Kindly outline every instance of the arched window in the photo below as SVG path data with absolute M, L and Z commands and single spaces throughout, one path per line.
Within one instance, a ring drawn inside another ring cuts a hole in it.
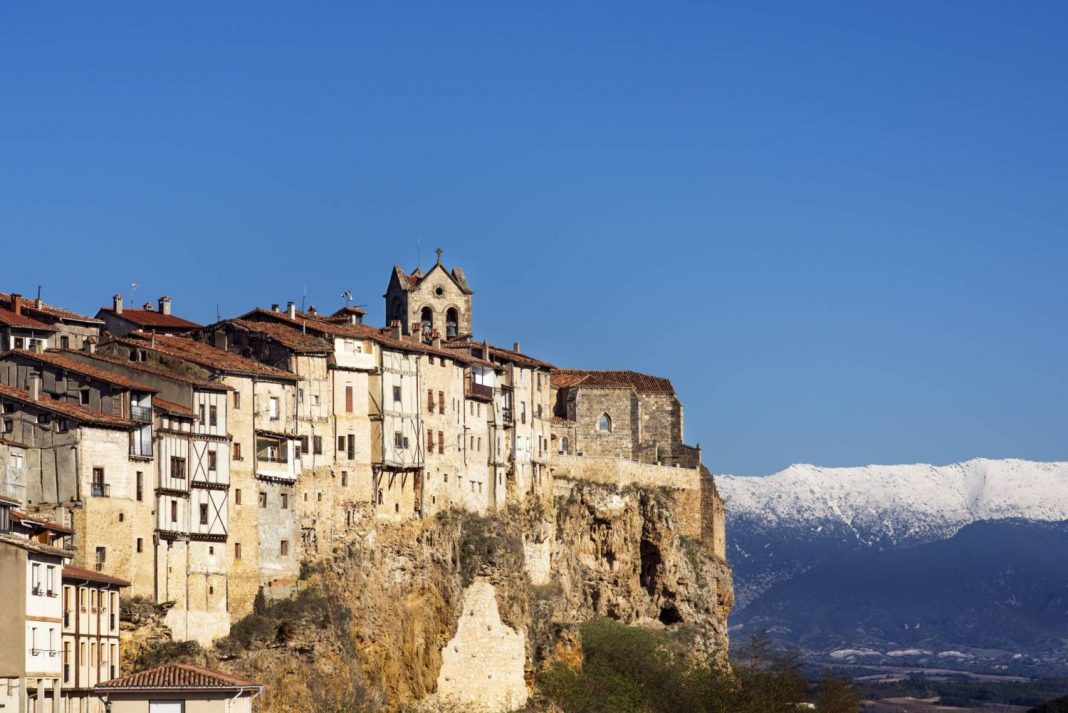
M 446 313 L 446 337 L 451 339 L 458 336 L 458 314 L 456 308 L 450 307 Z
M 432 309 L 428 306 L 422 308 L 421 313 L 421 323 L 424 334 L 428 335 L 433 329 L 433 314 Z
M 601 432 L 611 432 L 611 418 L 607 413 L 603 413 L 599 419 L 597 429 Z
M 569 444 L 568 437 L 565 436 L 561 438 L 560 453 L 565 454 L 569 452 Z

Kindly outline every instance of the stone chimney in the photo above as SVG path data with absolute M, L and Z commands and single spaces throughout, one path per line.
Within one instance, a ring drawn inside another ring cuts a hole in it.
M 516 354 L 520 353 L 520 342 L 516 341 L 513 346 L 513 350 Z
M 307 312 L 312 315 L 318 315 L 317 310 L 315 306 L 309 306 Z
M 83 351 L 90 354 L 94 354 L 96 351 L 96 340 L 92 337 L 88 337 L 83 343 Z
M 31 372 L 28 377 L 29 383 L 29 390 L 31 401 L 38 401 L 40 397 L 41 380 L 39 374 L 35 372 Z
M 294 320 L 296 319 L 296 309 L 294 301 L 288 301 L 286 312 L 289 319 Z
M 146 311 L 154 311 L 154 305 L 150 302 L 145 302 L 143 305 L 143 310 Z
M 395 340 L 400 340 L 402 332 L 401 326 L 401 322 L 398 320 L 392 320 L 389 325 L 391 338 Z
M 123 297 L 120 293 L 113 296 L 113 312 L 116 314 L 122 314 L 123 310 Z
M 159 313 L 166 315 L 171 315 L 171 298 L 168 296 L 161 296 L 158 301 Z
M 10 297 L 11 301 L 11 311 L 18 315 L 22 315 L 22 298 L 20 294 L 16 293 L 12 293 Z
M 280 312 L 280 305 L 276 303 L 271 305 L 271 311 L 276 313 Z
M 43 344 L 43 340 L 31 340 L 31 351 L 38 354 L 42 353 L 44 349 Z

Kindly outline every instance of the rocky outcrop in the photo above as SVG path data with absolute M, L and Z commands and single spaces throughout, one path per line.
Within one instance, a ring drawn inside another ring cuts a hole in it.
M 697 654 L 724 657 L 727 650 L 726 618 L 732 603 L 730 570 L 704 543 L 683 537 L 674 516 L 672 491 L 577 483 L 551 504 L 534 503 L 483 517 L 459 513 L 442 514 L 421 522 L 385 525 L 367 518 L 347 543 L 307 570 L 294 600 L 261 605 L 256 615 L 234 625 L 231 636 L 206 653 L 204 662 L 269 684 L 261 711 L 395 709 L 420 701 L 483 706 L 493 710 L 520 708 L 535 691 L 538 673 L 556 660 L 577 666 L 582 657 L 576 626 L 599 615 L 650 627 L 677 627 L 691 634 Z

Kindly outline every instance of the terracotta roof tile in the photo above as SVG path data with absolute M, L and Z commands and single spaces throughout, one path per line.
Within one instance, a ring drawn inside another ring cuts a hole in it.
M 35 525 L 43 529 L 50 530 L 64 534 L 73 535 L 74 530 L 53 521 L 36 517 L 24 511 L 16 510 L 11 514 L 14 518 L 25 524 Z
M 102 308 L 99 313 L 106 313 L 141 327 L 156 327 L 189 330 L 201 327 L 201 325 L 182 318 L 153 310 L 125 309 L 120 313 L 116 313 L 112 308 Z
M 0 397 L 10 398 L 28 405 L 62 415 L 91 425 L 111 428 L 132 429 L 141 425 L 136 422 L 65 401 L 56 400 L 46 397 L 34 401 L 28 391 L 0 384 Z
M 53 350 L 48 350 L 39 353 L 25 350 L 16 350 L 9 353 L 52 365 L 65 370 L 77 373 L 127 389 L 142 392 L 156 393 L 158 389 L 120 374 L 97 367 L 70 356 L 61 351 Z
M 293 326 L 275 322 L 238 319 L 227 320 L 245 329 L 268 336 L 288 348 L 301 353 L 328 354 L 333 352 L 332 346 L 327 344 L 322 340 L 304 333 Z
M 154 691 L 187 689 L 192 690 L 227 690 L 232 691 L 243 688 L 263 688 L 260 684 L 251 681 L 201 667 L 187 664 L 166 664 L 101 683 L 96 686 L 95 690 L 123 690 Z
M 56 319 L 82 322 L 92 324 L 102 324 L 102 321 L 79 313 L 42 302 L 38 308 L 36 300 L 23 296 L 22 301 L 22 308 L 24 313 L 28 312 Z M 0 293 L 0 307 L 11 308 L 11 293 Z
M 194 412 L 190 407 L 157 397 L 152 400 L 153 407 L 163 411 L 169 413 L 191 418 L 196 416 Z
M 576 387 L 621 388 L 631 388 L 641 393 L 662 393 L 671 394 L 675 392 L 670 380 L 633 371 L 610 371 L 554 369 L 551 375 L 551 385 L 558 388 Z
M 16 506 L 20 506 L 21 502 L 17 499 L 2 495 L 0 495 L 0 501 L 8 504 Z
M 0 533 L 0 541 L 8 543 L 26 550 L 65 559 L 70 559 L 73 553 L 69 551 L 40 543 L 35 540 L 21 537 L 12 534 Z
M 220 381 L 199 378 L 192 375 L 143 362 L 133 362 L 97 352 L 90 353 L 81 351 L 67 350 L 62 350 L 58 352 L 71 358 L 115 366 L 119 368 L 119 373 L 124 369 L 182 382 L 201 389 L 220 391 L 233 391 L 234 388 Z
M 18 314 L 5 307 L 0 307 L 0 323 L 10 327 L 47 332 L 54 332 L 58 330 L 48 325 L 33 319 L 23 314 Z
M 205 368 L 240 376 L 261 377 L 289 381 L 297 381 L 297 376 L 289 372 L 265 365 L 252 359 L 235 354 L 186 337 L 151 335 L 135 332 L 125 337 L 117 338 L 113 341 L 167 355 L 193 363 Z
M 115 577 L 96 571 L 70 565 L 64 565 L 62 572 L 62 578 L 73 580 L 86 580 L 106 584 L 116 585 L 120 587 L 127 587 L 131 585 L 130 581 Z

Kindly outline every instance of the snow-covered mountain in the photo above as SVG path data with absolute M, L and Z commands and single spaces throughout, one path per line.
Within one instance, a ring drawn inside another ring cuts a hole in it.
M 961 527 L 976 521 L 1015 518 L 1043 521 L 1068 520 L 1068 462 L 1044 462 L 977 459 L 949 466 L 910 465 L 827 468 L 799 464 L 767 477 L 717 476 L 717 486 L 727 505 L 729 557 L 734 565 L 739 612 L 765 589 L 822 561 L 844 553 L 922 543 L 952 537 Z

